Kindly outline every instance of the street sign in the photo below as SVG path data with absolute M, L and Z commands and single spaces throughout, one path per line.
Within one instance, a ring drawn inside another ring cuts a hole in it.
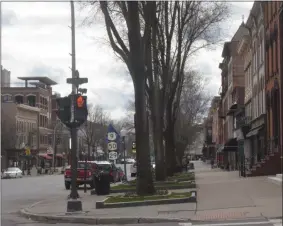
M 108 145 L 108 151 L 113 151 L 117 150 L 117 143 L 115 142 L 109 142 Z
M 118 149 L 118 143 L 120 142 L 119 138 L 120 139 L 119 135 L 112 124 L 109 124 L 107 134 L 106 140 L 107 138 L 107 143 L 108 151 L 117 151 Z
M 113 151 L 109 152 L 109 160 L 115 160 L 119 157 L 118 156 L 117 152 Z
M 88 83 L 88 78 L 67 78 L 67 83 L 69 84 L 73 84 L 78 86 L 79 85 L 86 83 Z
M 27 156 L 31 155 L 31 150 L 27 147 L 26 146 L 25 153 Z
M 106 135 L 108 135 L 108 141 L 115 141 L 117 137 L 116 133 L 114 132 L 110 132 Z

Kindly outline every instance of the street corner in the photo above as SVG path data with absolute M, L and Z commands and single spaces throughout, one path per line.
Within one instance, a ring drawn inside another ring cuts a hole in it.
M 114 225 L 141 224 L 157 223 L 180 222 L 186 222 L 190 221 L 190 219 L 178 218 L 144 217 L 130 217 L 132 216 L 124 217 L 117 216 L 115 217 L 97 217 L 85 216 L 83 212 L 79 213 L 81 214 L 76 213 L 75 215 L 54 215 L 38 214 L 32 213 L 25 209 L 20 210 L 20 214 L 24 217 L 37 222 L 46 223 L 61 223 L 80 224 L 103 225 L 116 224 Z

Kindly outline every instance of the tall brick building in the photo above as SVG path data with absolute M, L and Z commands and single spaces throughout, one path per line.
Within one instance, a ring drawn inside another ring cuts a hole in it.
M 282 37 L 282 2 L 276 1 L 272 1 L 268 2 L 263 2 L 262 5 L 264 13 L 265 40 L 265 64 L 266 102 L 267 124 L 266 138 L 267 140 L 267 152 L 271 153 L 275 158 L 273 159 L 280 159 L 281 156 L 282 146 L 282 87 L 280 84 L 280 79 L 282 83 Z M 273 163 L 274 173 L 278 172 L 278 174 L 281 170 L 280 162 Z

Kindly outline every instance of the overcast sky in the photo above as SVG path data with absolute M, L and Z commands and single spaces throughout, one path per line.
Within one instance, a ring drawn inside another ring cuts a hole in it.
M 66 84 L 66 78 L 71 76 L 71 57 L 69 54 L 71 51 L 71 31 L 69 27 L 70 23 L 70 2 L 42 2 L 38 3 L 30 2 L 3 2 L 2 7 L 2 64 L 4 68 L 11 71 L 11 82 L 15 85 L 20 82 L 16 77 L 25 76 L 48 76 L 59 84 L 52 89 L 64 95 L 70 94 L 71 86 Z M 113 119 L 117 119 L 124 116 L 125 107 L 129 99 L 133 99 L 133 86 L 126 67 L 115 55 L 112 50 L 107 44 L 107 36 L 103 23 L 97 21 L 90 26 L 82 26 L 82 21 L 86 15 L 84 11 L 76 10 L 76 44 L 77 66 L 81 77 L 88 77 L 89 83 L 82 86 L 88 89 L 88 99 L 93 104 L 99 104 L 111 113 Z M 221 61 L 222 45 L 213 50 L 201 50 L 191 63 L 195 69 L 199 70 L 210 82 L 207 87 L 207 92 L 217 96 L 220 86 L 220 71 L 217 66 Z M 225 35 L 224 39 L 229 40 L 242 22 L 242 14 L 247 19 L 250 10 L 252 6 L 253 2 L 236 2 L 232 4 L 232 15 L 225 25 Z M 78 9 L 78 5 L 74 6 Z

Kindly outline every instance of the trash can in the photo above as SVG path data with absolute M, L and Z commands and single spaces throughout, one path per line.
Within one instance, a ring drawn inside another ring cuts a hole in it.
M 194 163 L 189 163 L 189 169 L 193 170 L 194 168 Z
M 97 195 L 106 195 L 110 194 L 110 176 L 106 173 L 101 173 L 99 174 L 94 176 L 95 186 L 95 190 Z

